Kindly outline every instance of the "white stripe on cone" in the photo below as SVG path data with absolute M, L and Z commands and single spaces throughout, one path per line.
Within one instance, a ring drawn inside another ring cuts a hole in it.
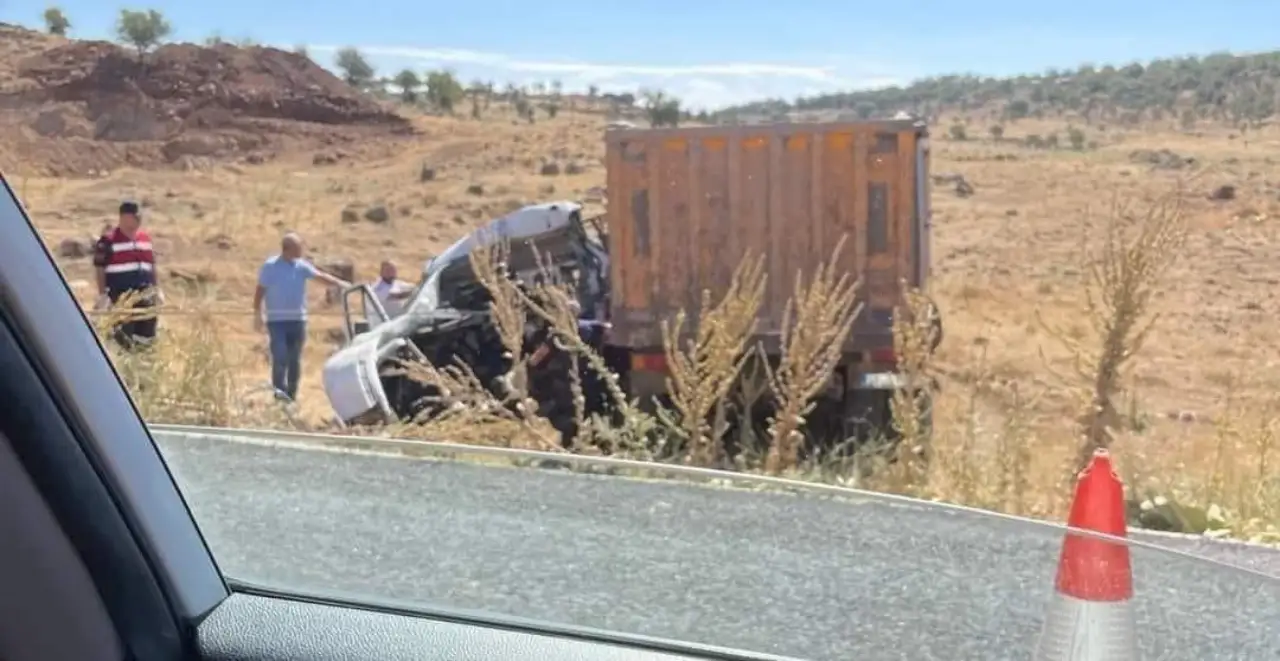
M 1032 661 L 1138 661 L 1138 656 L 1134 618 L 1130 603 L 1126 601 L 1086 601 L 1055 592 L 1034 657 Z

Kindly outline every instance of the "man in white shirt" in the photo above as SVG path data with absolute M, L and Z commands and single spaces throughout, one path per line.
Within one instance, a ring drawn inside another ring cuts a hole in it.
M 400 314 L 406 301 L 413 292 L 414 286 L 397 278 L 397 267 L 392 261 L 386 260 L 381 263 L 379 279 L 373 284 L 372 288 L 379 301 L 390 317 L 395 317 Z

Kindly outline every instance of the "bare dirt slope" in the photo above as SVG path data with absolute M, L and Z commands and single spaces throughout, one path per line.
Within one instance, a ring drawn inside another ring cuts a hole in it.
M 411 131 L 409 121 L 358 92 L 304 56 L 272 48 L 168 44 L 141 58 L 134 52 L 109 42 L 68 40 L 0 24 L 0 129 L 7 138 L 0 150 L 0 167 L 12 172 L 67 176 L 97 175 L 123 166 L 199 168 L 229 158 L 262 164 L 287 150 L 324 145 L 371 146 L 383 139 Z

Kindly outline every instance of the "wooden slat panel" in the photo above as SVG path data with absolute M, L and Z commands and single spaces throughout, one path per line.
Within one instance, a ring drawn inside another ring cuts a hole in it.
M 662 310 L 666 305 L 661 293 L 662 281 L 662 272 L 658 267 L 664 259 L 669 258 L 664 242 L 669 223 L 664 215 L 665 191 L 662 176 L 662 158 L 661 145 L 651 141 L 646 147 L 647 156 L 645 173 L 648 192 L 648 204 L 650 212 L 650 234 L 649 243 L 651 250 L 646 261 L 646 279 L 645 284 L 648 308 Z
M 811 236 L 814 219 L 811 215 L 812 184 L 814 177 L 812 153 L 814 140 L 812 134 L 805 133 L 789 137 L 785 146 L 783 169 L 781 176 L 785 214 L 781 228 L 780 242 L 784 246 L 782 268 L 790 275 L 803 271 L 806 278 L 810 278 L 818 263 L 812 256 Z M 780 283 L 783 305 L 793 291 L 788 278 Z
M 898 279 L 912 273 L 915 130 L 872 123 L 796 127 L 727 127 L 721 130 L 643 132 L 609 139 L 607 158 L 615 305 L 637 313 L 630 318 L 640 325 L 697 304 L 704 287 L 718 299 L 745 254 L 764 255 L 769 282 L 760 331 L 775 332 L 798 274 L 828 260 L 838 240 L 845 239 L 838 268 L 864 280 L 862 300 L 881 308 L 896 304 Z M 869 184 L 878 184 L 883 194 L 883 250 L 869 254 Z M 626 141 L 631 141 L 630 156 L 621 152 Z
M 916 179 L 913 164 L 915 159 L 916 137 L 915 133 L 906 133 L 898 136 L 899 213 L 893 218 L 897 227 L 898 245 L 897 278 L 910 280 L 914 271 L 914 263 L 912 252 L 914 234 Z
M 816 246 L 815 258 L 828 260 L 841 237 L 845 240 L 841 257 L 841 263 L 847 271 L 858 273 L 856 244 L 858 209 L 856 190 L 856 174 L 855 135 L 851 133 L 833 133 L 826 135 L 821 156 L 823 177 L 822 200 L 823 213 L 818 231 L 823 238 L 822 243 Z
M 891 307 L 895 301 L 894 291 L 896 279 L 897 255 L 899 240 L 897 218 L 899 207 L 898 153 L 872 153 L 867 155 L 864 170 L 867 174 L 868 184 L 879 184 L 886 188 L 883 199 L 885 205 L 884 218 L 884 250 L 868 252 L 866 266 L 865 299 L 872 308 Z
M 738 166 L 739 207 L 733 210 L 733 216 L 739 225 L 738 229 L 744 248 L 754 255 L 769 258 L 768 208 L 769 140 L 764 136 L 746 138 L 741 142 Z M 761 316 L 766 321 L 773 319 L 763 311 L 768 305 L 762 305 Z M 779 277 L 770 270 L 769 283 Z
M 721 291 L 726 288 L 740 256 L 734 253 L 734 229 L 729 209 L 730 200 L 729 185 L 729 153 L 727 140 L 720 138 L 710 138 L 699 142 L 695 148 L 695 163 L 693 170 L 700 176 L 698 193 L 693 196 L 698 222 L 698 271 L 701 277 L 713 291 Z
M 848 271 L 861 274 L 867 269 L 868 257 L 866 240 L 867 214 L 867 189 L 868 178 L 867 157 L 872 137 L 866 129 L 855 133 L 852 161 L 853 183 L 851 193 L 853 197 L 852 213 L 845 217 L 843 229 L 848 235 L 841 261 Z M 860 294 L 865 293 L 865 288 Z
M 694 262 L 691 244 L 693 237 L 690 214 L 690 167 L 687 141 L 666 140 L 660 149 L 658 174 L 656 179 L 662 195 L 661 213 L 662 237 L 660 242 L 662 257 L 654 259 L 650 265 L 660 284 L 655 295 L 662 308 L 678 309 L 687 305 L 688 291 L 693 275 L 691 268 Z

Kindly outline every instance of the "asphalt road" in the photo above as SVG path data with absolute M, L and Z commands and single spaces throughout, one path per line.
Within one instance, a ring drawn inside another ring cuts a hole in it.
M 1029 659 L 1051 591 L 1061 537 L 1051 529 L 924 507 L 641 481 L 543 470 L 492 467 L 197 439 L 161 439 L 163 449 L 226 575 L 271 586 L 394 598 L 815 659 L 991 661 Z M 1280 583 L 1144 549 L 1134 549 L 1135 612 L 1143 661 L 1280 660 Z M 1157 540 L 1280 575 L 1280 552 L 1209 541 Z

